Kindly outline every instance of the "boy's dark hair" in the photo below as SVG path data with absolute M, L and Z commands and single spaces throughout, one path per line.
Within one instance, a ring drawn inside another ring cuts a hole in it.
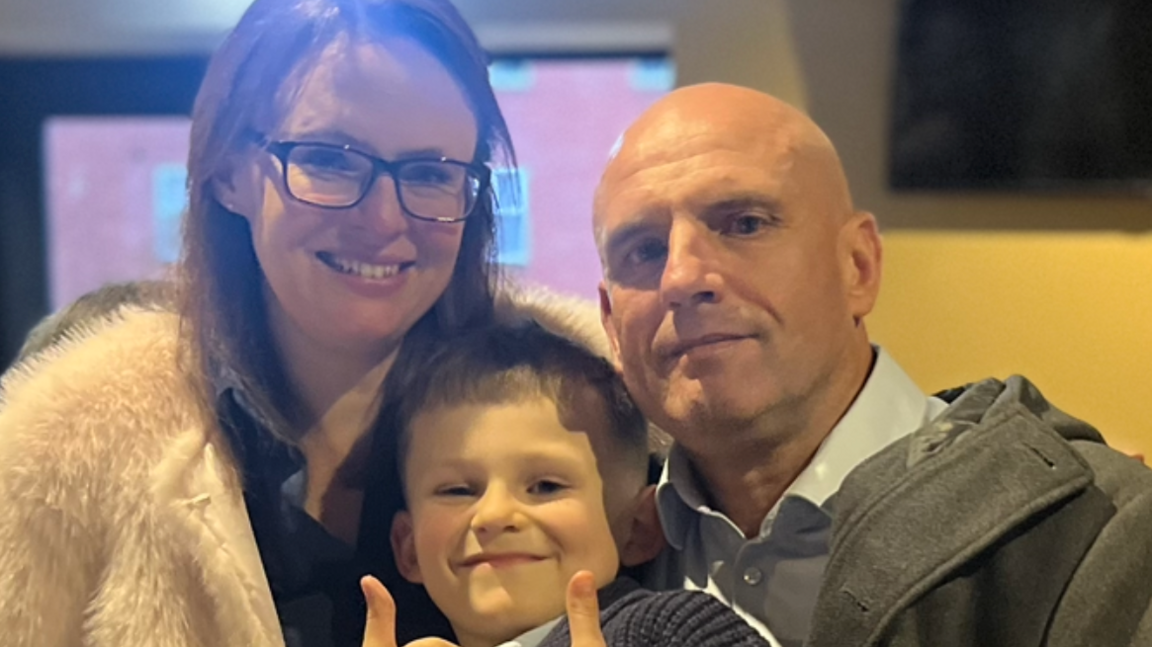
M 435 408 L 474 404 L 503 404 L 540 396 L 553 400 L 562 416 L 580 406 L 579 393 L 589 386 L 602 402 L 611 439 L 629 465 L 642 473 L 648 469 L 648 424 L 625 388 L 623 380 L 609 362 L 580 345 L 532 323 L 513 326 L 491 326 L 469 332 L 442 343 L 403 378 L 392 382 L 389 400 L 382 413 L 382 421 L 391 426 L 398 444 L 398 467 L 402 478 L 411 422 L 421 412 Z

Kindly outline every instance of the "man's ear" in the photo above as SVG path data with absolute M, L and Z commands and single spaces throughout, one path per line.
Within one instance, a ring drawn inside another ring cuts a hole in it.
M 618 335 L 612 319 L 612 310 L 611 299 L 608 293 L 606 282 L 602 280 L 598 286 L 599 299 L 601 322 L 609 342 L 612 354 L 613 363 L 618 371 L 621 369 L 621 362 Z
M 871 312 L 878 298 L 881 280 L 883 254 L 881 238 L 877 221 L 871 213 L 858 212 L 846 223 L 843 232 L 847 249 L 845 257 L 844 272 L 844 282 L 852 316 L 858 321 Z
M 625 544 L 620 550 L 621 564 L 626 567 L 638 566 L 654 559 L 667 545 L 658 516 L 655 496 L 656 485 L 647 485 L 638 495 L 635 505 L 631 528 Z
M 390 536 L 395 562 L 399 572 L 407 581 L 417 584 L 423 583 L 416 552 L 413 523 L 410 512 L 400 511 L 394 516 Z

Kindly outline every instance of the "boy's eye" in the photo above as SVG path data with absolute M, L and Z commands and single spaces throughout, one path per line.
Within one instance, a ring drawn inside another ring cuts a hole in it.
M 462 484 L 455 485 L 443 486 L 437 488 L 435 491 L 436 496 L 451 497 L 463 497 L 472 496 L 474 493 L 474 489 L 470 486 Z
M 528 492 L 533 495 L 544 496 L 553 495 L 568 489 L 567 485 L 554 480 L 546 479 L 542 479 L 535 482 L 529 487 Z

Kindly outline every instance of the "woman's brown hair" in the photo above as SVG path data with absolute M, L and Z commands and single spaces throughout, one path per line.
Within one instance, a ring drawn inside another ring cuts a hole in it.
M 461 85 L 476 118 L 479 136 L 474 162 L 515 164 L 510 136 L 488 80 L 487 56 L 456 9 L 446 0 L 255 0 L 210 62 L 194 106 L 188 167 L 189 211 L 184 221 L 182 320 L 193 364 L 199 369 L 204 396 L 212 397 L 212 381 L 223 374 L 243 391 L 245 399 L 283 441 L 295 441 L 303 430 L 304 416 L 284 371 L 267 319 L 263 282 L 247 220 L 227 209 L 214 195 L 213 183 L 252 141 L 252 134 L 271 131 L 291 103 L 301 81 L 324 48 L 343 35 L 357 42 L 379 42 L 396 35 L 413 39 L 439 60 Z M 490 187 L 466 221 L 459 254 L 448 289 L 408 334 L 424 337 L 447 334 L 491 320 L 495 272 L 493 256 L 495 198 Z

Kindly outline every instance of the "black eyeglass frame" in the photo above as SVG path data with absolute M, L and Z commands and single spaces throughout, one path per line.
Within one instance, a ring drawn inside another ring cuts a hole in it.
M 271 141 L 261 138 L 259 145 L 280 161 L 281 177 L 285 190 L 293 200 L 318 208 L 336 210 L 353 208 L 360 204 L 371 191 L 380 175 L 388 175 L 392 180 L 400 206 L 405 215 L 417 220 L 447 224 L 465 221 L 475 210 L 478 203 L 490 186 L 492 172 L 486 165 L 470 162 L 465 162 L 445 157 L 431 157 L 411 158 L 392 162 L 357 149 L 353 146 L 307 141 Z M 347 205 L 326 205 L 299 198 L 291 188 L 288 177 L 288 159 L 291 151 L 300 146 L 318 147 L 337 151 L 348 152 L 364 157 L 372 163 L 373 170 L 357 199 Z M 430 162 L 441 163 L 460 167 L 472 174 L 479 182 L 471 207 L 460 218 L 437 218 L 420 215 L 409 209 L 405 202 L 398 172 L 410 164 Z

